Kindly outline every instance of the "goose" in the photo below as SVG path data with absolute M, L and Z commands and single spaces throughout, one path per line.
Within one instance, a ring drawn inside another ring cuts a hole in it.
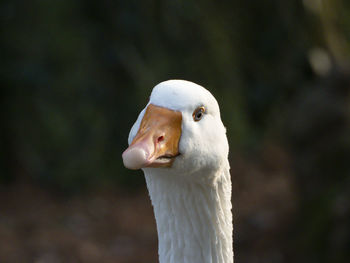
M 219 107 L 216 100 L 210 92 L 201 86 L 192 82 L 183 80 L 169 80 L 160 83 L 153 88 L 148 104 L 141 112 L 129 133 L 128 142 L 129 146 L 122 154 L 124 166 L 129 169 L 143 169 L 148 190 L 153 207 L 157 227 L 159 263 L 233 263 L 231 185 L 231 180 L 229 171 L 228 152 L 229 148 L 225 128 L 221 120 Z

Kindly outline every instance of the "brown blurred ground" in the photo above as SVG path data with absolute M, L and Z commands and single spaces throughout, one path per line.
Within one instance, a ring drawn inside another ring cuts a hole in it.
M 119 262 L 123 263 L 142 262 L 155 262 L 157 258 L 157 244 L 155 224 L 150 203 L 146 190 L 133 194 L 113 192 L 93 193 L 82 196 L 75 196 L 71 198 L 65 198 L 54 196 L 46 191 L 29 185 L 15 185 L 0 193 L 0 262 L 36 262 L 40 263 L 63 262 Z

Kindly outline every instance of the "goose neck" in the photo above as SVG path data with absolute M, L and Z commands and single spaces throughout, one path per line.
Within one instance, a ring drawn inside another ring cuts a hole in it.
M 232 236 L 231 187 L 230 175 L 227 168 L 219 173 L 206 178 L 216 178 L 208 182 L 192 182 L 188 180 L 182 180 L 178 177 L 175 178 L 167 175 L 145 173 L 147 185 L 153 206 L 157 225 L 159 245 L 159 263 L 233 263 Z

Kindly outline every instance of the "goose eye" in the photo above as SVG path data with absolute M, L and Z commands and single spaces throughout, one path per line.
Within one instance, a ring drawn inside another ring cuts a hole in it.
M 193 120 L 196 121 L 196 122 L 201 120 L 205 112 L 205 108 L 203 107 L 198 107 L 193 113 Z

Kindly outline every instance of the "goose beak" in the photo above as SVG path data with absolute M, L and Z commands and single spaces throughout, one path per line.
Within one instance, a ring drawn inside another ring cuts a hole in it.
M 181 133 L 182 116 L 181 112 L 171 110 L 150 104 L 147 108 L 138 131 L 131 144 L 122 154 L 123 162 L 126 168 L 135 170 L 147 167 L 171 167 L 171 166 L 175 159 L 179 154 L 179 144 Z

